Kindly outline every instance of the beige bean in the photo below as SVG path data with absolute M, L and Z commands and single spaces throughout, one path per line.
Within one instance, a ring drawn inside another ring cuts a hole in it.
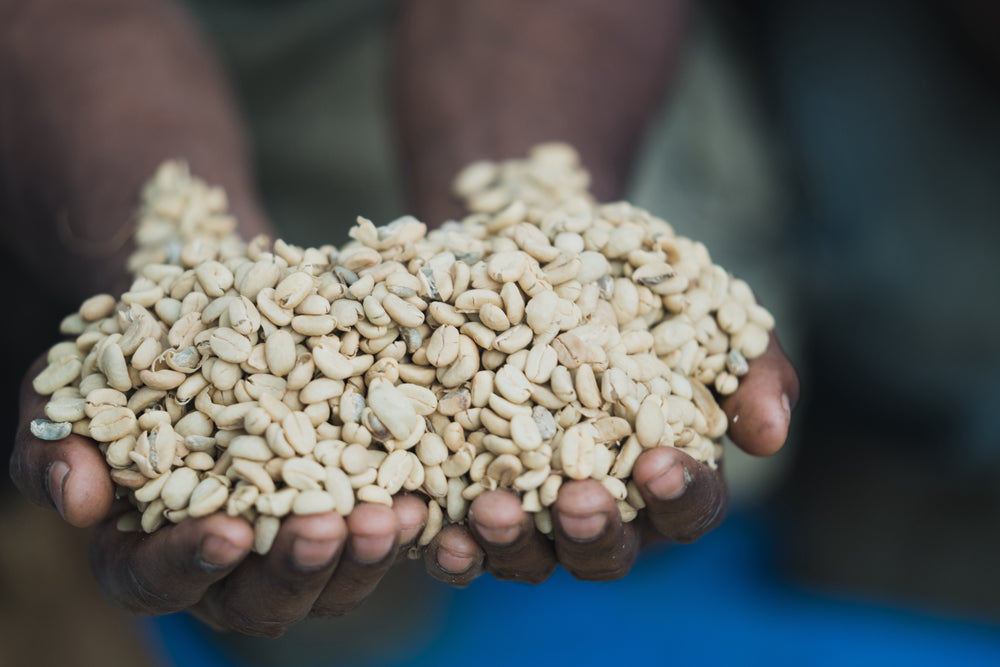
M 135 414 L 126 407 L 109 407 L 100 411 L 91 419 L 89 427 L 90 437 L 100 442 L 110 442 L 126 436 L 135 427 L 137 422 Z
M 110 408 L 123 407 L 127 406 L 128 400 L 125 394 L 115 389 L 108 387 L 103 387 L 88 392 L 84 400 L 84 412 L 86 416 L 92 419 L 100 412 Z
M 187 509 L 191 517 L 195 518 L 209 515 L 223 507 L 228 498 L 228 490 L 216 477 L 205 477 L 195 488 L 191 494 Z
M 116 300 L 111 294 L 97 294 L 85 300 L 79 308 L 78 313 L 84 322 L 95 322 L 111 315 L 114 311 Z
M 291 458 L 286 460 L 281 467 L 281 478 L 288 486 L 302 490 L 318 489 L 326 479 L 327 473 L 323 466 L 315 461 L 303 458 Z
M 764 354 L 769 344 L 769 334 L 768 330 L 756 323 L 748 323 L 741 329 L 732 336 L 731 343 L 732 348 L 738 350 L 748 360 L 754 359 Z
M 377 484 L 385 489 L 391 494 L 395 494 L 401 490 L 412 469 L 412 460 L 408 451 L 399 449 L 390 453 L 378 468 Z
M 500 293 L 503 304 L 504 312 L 510 324 L 515 325 L 520 324 L 524 320 L 526 304 L 523 294 L 515 282 L 507 282 L 502 287 Z
M 273 454 L 265 438 L 258 435 L 237 435 L 232 441 L 227 450 L 235 457 L 252 461 L 265 462 L 272 458 Z
M 327 466 L 326 471 L 325 488 L 333 500 L 335 511 L 342 516 L 347 516 L 353 510 L 355 502 L 355 497 L 353 489 L 346 473 L 339 468 L 335 467 Z
M 139 378 L 142 383 L 148 387 L 159 390 L 167 391 L 175 389 L 181 385 L 187 377 L 184 373 L 168 369 L 162 369 L 157 371 L 145 370 L 139 371 Z M 122 380 L 116 383 L 111 383 L 115 388 L 119 388 L 125 384 Z M 129 389 L 133 383 L 129 379 Z M 233 378 L 233 385 L 237 378 Z M 232 388 L 231 384 L 226 388 Z
M 599 388 L 592 367 L 588 364 L 584 364 L 576 369 L 575 380 L 574 385 L 576 394 L 580 402 L 584 407 L 593 408 L 599 408 L 603 402 Z
M 657 395 L 648 395 L 642 402 L 635 418 L 635 433 L 640 445 L 646 448 L 656 446 L 663 436 L 666 425 L 664 417 L 662 400 Z
M 426 416 L 431 414 L 437 409 L 438 399 L 431 390 L 425 387 L 409 383 L 405 383 L 396 386 L 399 392 L 408 399 L 416 414 L 420 416 Z
M 510 328 L 497 336 L 493 344 L 493 349 L 507 354 L 511 354 L 525 348 L 531 343 L 533 336 L 533 330 L 528 325 L 520 324 Z
M 497 370 L 494 380 L 494 388 L 506 399 L 515 404 L 523 404 L 530 398 L 532 386 L 522 371 L 509 364 L 506 364 Z
M 501 454 L 492 461 L 486 471 L 486 476 L 491 479 L 496 481 L 499 486 L 508 488 L 512 486 L 515 480 L 520 476 L 523 471 L 523 465 L 519 458 L 513 454 Z
M 259 490 L 255 485 L 240 482 L 229 496 L 226 505 L 226 513 L 230 516 L 238 516 L 254 508 L 256 501 L 260 494 Z
M 369 469 L 369 461 L 366 447 L 356 443 L 347 446 L 341 454 L 340 460 L 341 466 L 346 473 L 350 475 L 354 475 L 359 474 Z
M 459 312 L 453 305 L 439 301 L 432 301 L 428 307 L 428 313 L 433 320 L 443 326 L 459 327 L 467 321 L 465 315 Z
M 390 493 L 382 487 L 375 484 L 368 484 L 357 489 L 356 494 L 358 501 L 368 503 L 383 505 L 388 507 L 392 507 L 392 497 Z
M 420 309 L 404 300 L 395 294 L 389 293 L 381 300 L 381 306 L 393 321 L 404 327 L 412 328 L 420 326 L 424 321 L 424 314 Z
M 307 297 L 315 291 L 315 278 L 302 270 L 291 273 L 279 282 L 274 290 L 274 298 L 278 305 L 287 309 L 293 309 Z
M 720 395 L 726 396 L 735 393 L 739 385 L 739 378 L 728 372 L 721 372 L 716 377 L 714 383 L 716 390 Z
M 156 499 L 147 505 L 145 509 L 142 513 L 141 522 L 141 527 L 144 532 L 149 533 L 153 533 L 161 527 L 166 524 L 167 520 L 164 515 L 165 507 L 164 502 L 160 499 Z
M 528 352 L 525 362 L 524 375 L 530 381 L 537 384 L 548 382 L 555 368 L 558 364 L 558 357 L 555 350 L 550 345 L 540 344 L 532 347 Z
M 410 470 L 403 484 L 403 489 L 410 491 L 415 491 L 420 489 L 424 483 L 425 479 L 425 469 L 416 455 L 412 450 L 407 452 L 410 462 Z
M 468 473 L 469 479 L 475 482 L 481 482 L 485 476 L 488 467 L 497 456 L 489 451 L 482 452 L 475 456 L 473 460 Z
M 200 481 L 198 472 L 190 468 L 181 467 L 168 474 L 169 478 L 165 480 L 160 496 L 163 500 L 166 508 L 174 510 L 184 509 L 188 504 L 195 489 Z
M 416 447 L 416 453 L 420 461 L 423 465 L 428 467 L 440 465 L 448 458 L 448 449 L 439 435 L 432 433 L 424 433 Z
M 141 503 L 149 503 L 159 498 L 165 485 L 172 473 L 169 472 L 149 480 L 139 488 L 135 489 L 133 493 L 134 499 Z
M 308 415 L 301 411 L 292 411 L 282 419 L 281 426 L 284 436 L 289 445 L 300 455 L 306 455 L 312 452 L 317 442 L 315 430 Z
M 482 408 L 479 413 L 479 418 L 482 425 L 489 433 L 508 439 L 511 435 L 511 425 L 510 421 L 498 415 L 488 408 Z
M 342 396 L 345 390 L 345 383 L 341 380 L 334 380 L 327 378 L 318 378 L 311 381 L 299 391 L 299 398 L 303 403 L 308 405 L 328 401 Z
M 448 518 L 451 522 L 456 523 L 464 519 L 468 511 L 469 501 L 463 497 L 463 492 L 468 483 L 459 477 L 455 477 L 448 480 L 448 489 L 446 497 L 446 511 Z
M 291 513 L 295 498 L 301 492 L 297 489 L 292 487 L 288 487 L 277 491 L 264 492 L 262 489 L 254 506 L 260 514 L 269 515 L 275 517 L 282 517 Z
M 325 314 L 314 315 L 300 314 L 293 317 L 290 323 L 292 330 L 297 333 L 306 336 L 321 336 L 331 333 L 336 328 L 337 322 L 330 314 Z
M 253 551 L 258 554 L 262 555 L 266 555 L 271 549 L 278 533 L 281 523 L 278 517 L 266 514 L 262 514 L 255 519 L 253 529 L 254 536 L 253 545 Z
M 588 430 L 578 426 L 573 426 L 566 431 L 560 444 L 559 453 L 563 472 L 572 479 L 586 479 L 590 477 L 594 470 L 595 445 L 593 436 Z
M 228 314 L 230 325 L 235 331 L 244 336 L 248 336 L 260 329 L 261 325 L 261 316 L 253 301 L 246 297 L 241 295 L 239 298 L 235 298 L 229 303 Z
M 295 342 L 290 333 L 284 329 L 279 329 L 266 338 L 264 343 L 265 357 L 270 373 L 278 377 L 287 375 L 295 365 L 296 359 Z
M 440 464 L 436 466 L 427 466 L 425 469 L 425 478 L 423 486 L 423 490 L 432 498 L 445 498 L 448 491 L 448 478 Z
M 427 350 L 427 362 L 438 368 L 450 366 L 458 358 L 460 331 L 454 326 L 445 324 L 434 330 L 429 339 Z
M 336 501 L 330 493 L 318 488 L 304 490 L 295 497 L 292 508 L 292 513 L 296 515 L 307 515 L 318 514 L 335 511 L 336 509 Z
M 367 402 L 379 420 L 396 440 L 405 440 L 412 432 L 416 426 L 418 418 L 411 402 L 394 386 L 389 381 L 377 377 L 368 387 Z
M 212 470 L 215 464 L 215 460 L 211 455 L 204 451 L 191 451 L 183 460 L 186 467 L 199 472 Z
M 465 474 L 470 470 L 473 459 L 473 455 L 471 451 L 467 449 L 463 449 L 452 455 L 440 465 L 441 470 L 449 478 L 454 478 L 459 477 Z
M 517 414 L 511 418 L 509 424 L 510 437 L 520 450 L 525 451 L 529 451 L 534 450 L 540 447 L 542 443 L 542 437 L 535 419 L 534 415 Z
M 443 512 L 439 504 L 435 500 L 431 499 L 428 503 L 427 508 L 428 508 L 427 519 L 423 530 L 417 541 L 418 546 L 427 546 L 440 531 L 443 525 Z

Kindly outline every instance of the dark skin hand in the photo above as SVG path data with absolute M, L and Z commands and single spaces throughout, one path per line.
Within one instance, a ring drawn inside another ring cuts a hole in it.
M 25 496 L 43 506 L 54 508 L 73 526 L 93 527 L 91 552 L 93 569 L 106 595 L 115 603 L 136 613 L 167 613 L 187 608 L 213 627 L 266 636 L 279 636 L 289 625 L 307 616 L 333 616 L 347 613 L 362 603 L 396 560 L 416 541 L 426 520 L 425 503 L 410 493 L 395 497 L 393 508 L 362 504 L 345 519 L 333 513 L 285 519 L 271 551 L 265 558 L 251 553 L 252 529 L 244 520 L 219 514 L 166 527 L 151 535 L 118 532 L 116 518 L 129 507 L 114 503 L 108 468 L 94 442 L 75 434 L 59 442 L 41 442 L 31 435 L 27 424 L 43 412 L 45 398 L 34 393 L 26 382 L 22 395 L 22 418 L 11 463 L 13 479 Z M 464 586 L 486 571 L 499 579 L 540 583 L 560 565 L 579 579 L 601 581 L 625 577 L 643 545 L 656 541 L 691 542 L 719 524 L 726 509 L 726 488 L 721 473 L 672 448 L 656 448 L 641 454 L 632 473 L 647 505 L 635 522 L 622 523 L 612 496 L 594 480 L 564 482 L 552 510 L 554 537 L 551 541 L 536 530 L 531 516 L 522 511 L 518 497 L 509 491 L 486 492 L 471 504 L 468 525 L 447 526 L 424 551 L 425 568 L 433 576 L 454 586 Z M 729 433 L 736 444 L 753 455 L 772 455 L 783 445 L 798 392 L 798 379 L 774 337 L 766 354 L 753 362 L 738 391 L 721 403 L 730 419 Z M 43 366 L 37 363 L 29 378 Z
M 106 463 L 93 442 L 75 435 L 56 443 L 35 440 L 27 425 L 42 414 L 45 401 L 26 385 L 22 392 L 22 416 L 11 461 L 12 480 L 35 503 L 56 509 L 70 525 L 91 528 L 91 562 L 96 577 L 108 600 L 139 613 L 167 613 L 188 608 L 212 627 L 275 637 L 300 618 L 344 614 L 360 605 L 395 561 L 419 535 L 427 516 L 424 501 L 412 495 L 397 496 L 393 508 L 362 504 L 347 518 L 331 514 L 286 519 L 269 555 L 251 554 L 252 530 L 244 520 L 219 514 L 166 527 L 151 535 L 118 532 L 115 519 L 128 508 L 115 501 Z M 54 43 L 95 55 L 116 41 L 100 31 L 112 29 L 106 15 L 96 11 L 93 22 L 67 16 L 53 3 L 54 16 L 44 16 L 48 3 L 15 3 L 40 14 L 34 18 L 23 8 L 15 46 L 26 50 L 18 62 L 40 65 L 40 70 L 5 80 L 21 104 L 6 109 L 12 145 L 6 154 L 32 155 L 10 167 L 24 170 L 4 184 L 16 193 L 18 182 L 56 183 L 52 201 L 40 195 L 17 200 L 11 219 L 51 221 L 63 209 L 80 229 L 101 230 L 101 225 L 124 225 L 139 180 L 164 158 L 190 154 L 197 173 L 226 187 L 246 237 L 268 228 L 253 197 L 233 106 L 197 49 L 176 49 L 173 45 L 199 43 L 190 26 L 168 4 L 150 0 L 113 7 L 119 0 L 88 0 L 109 11 L 128 8 L 128 32 L 143 49 L 115 62 L 118 67 L 134 66 L 133 85 L 89 88 L 83 78 L 105 70 L 105 65 L 89 67 L 79 54 L 66 59 L 78 64 L 76 87 L 44 86 L 46 76 L 59 83 L 66 75 Z M 472 504 L 468 526 L 449 526 L 424 550 L 427 569 L 435 577 L 461 587 L 486 570 L 498 578 L 535 582 L 544 580 L 558 563 L 580 579 L 605 580 L 626 575 L 642 544 L 654 540 L 691 541 L 713 527 L 725 513 L 725 488 L 720 475 L 673 449 L 644 452 L 633 472 L 648 505 L 635 522 L 622 525 L 611 497 L 601 486 L 591 481 L 565 483 L 553 508 L 554 541 L 541 536 L 512 493 L 486 492 Z M 774 340 L 766 356 L 754 361 L 737 394 L 725 401 L 733 439 L 749 453 L 769 455 L 782 446 L 798 391 L 794 372 Z M 450 174 L 480 151 L 490 149 L 478 134 L 465 148 L 428 154 L 426 174 Z M 591 164 L 607 166 L 603 173 L 619 175 L 632 148 L 620 145 L 607 154 L 598 142 L 577 142 Z M 61 136 L 36 125 L 61 109 L 87 109 L 88 124 L 58 122 L 59 127 L 82 127 L 81 135 Z M 150 66 L 159 72 L 154 92 L 179 91 L 159 104 L 177 104 L 168 115 L 143 113 L 150 93 L 142 93 Z M 78 257 L 67 247 L 66 263 L 79 276 L 99 276 L 112 257 Z M 417 203 L 427 220 L 438 221 L 440 194 Z M 489 157 L 522 153 L 531 142 L 555 137 L 525 137 Z M 77 283 L 81 298 L 112 285 L 103 277 L 90 284 Z M 149 128 L 132 127 L 140 142 L 119 131 L 125 109 L 130 123 L 150 122 Z M 89 141 L 94 127 L 108 127 L 105 137 L 122 137 L 122 144 Z M 17 143 L 35 135 L 49 138 L 35 153 Z M 615 192 L 622 179 L 608 177 L 598 189 L 602 196 Z M 61 24 L 66 33 L 36 41 L 34 29 L 55 30 Z M 100 169 L 62 168 L 64 155 Z M 601 136 L 612 136 L 617 120 L 605 117 Z M 108 114 L 86 96 L 97 89 Z M 51 91 L 65 96 L 50 100 L 32 95 Z M 619 143 L 635 144 L 637 134 L 630 130 Z M 59 236 L 38 226 L 41 240 Z M 36 58 L 29 51 L 36 42 L 45 54 Z M 647 105 L 651 95 L 637 96 L 635 106 Z M 413 181 L 427 193 L 435 184 Z M 109 202 L 120 202 L 118 215 L 109 210 Z M 124 91 L 139 91 L 124 99 L 113 98 Z M 144 146 L 144 154 L 135 156 L 133 146 Z M 86 29 L 96 30 L 91 44 Z
M 403 163 L 417 215 L 432 224 L 461 213 L 448 190 L 450 176 L 473 160 L 518 157 L 540 141 L 562 140 L 577 148 L 592 177 L 592 190 L 601 202 L 622 197 L 644 128 L 668 93 L 684 39 L 687 10 L 684 0 L 635 0 L 625 4 L 599 0 L 466 0 L 458 5 L 447 0 L 416 0 L 403 4 L 395 28 L 393 88 Z M 596 481 L 564 482 L 553 509 L 554 541 L 540 535 L 514 495 L 503 491 L 482 493 L 471 505 L 469 525 L 447 527 L 427 548 L 424 561 L 430 574 L 453 585 L 465 585 L 485 571 L 499 578 L 533 582 L 543 581 L 558 564 L 580 579 L 603 580 L 621 577 L 629 571 L 641 545 L 658 540 L 693 541 L 715 526 L 725 513 L 726 489 L 721 475 L 673 448 L 643 452 L 632 471 L 647 505 L 636 521 L 623 526 L 610 494 Z M 746 452 L 761 456 L 773 455 L 785 443 L 791 411 L 798 397 L 798 380 L 774 337 L 766 354 L 753 362 L 738 391 L 721 403 L 730 418 L 729 436 Z
M 67 309 L 97 291 L 119 292 L 127 285 L 123 261 L 131 248 L 119 231 L 131 224 L 138 188 L 162 160 L 185 155 L 197 175 L 225 187 L 245 238 L 271 230 L 254 196 L 239 118 L 216 63 L 191 21 L 174 4 L 157 0 L 85 0 L 70 4 L 46 1 L 0 0 L 0 122 L 0 202 L 10 243 L 41 272 L 34 278 L 53 290 L 39 300 L 68 299 Z M 361 504 L 345 519 L 333 513 L 285 520 L 268 556 L 251 554 L 252 529 L 244 520 L 219 514 L 164 528 L 151 535 L 119 532 L 115 520 L 128 506 L 116 502 L 108 468 L 94 441 L 74 435 L 58 442 L 41 442 L 30 434 L 30 420 L 42 416 L 46 399 L 33 393 L 30 382 L 43 366 L 41 358 L 29 371 L 21 391 L 21 417 L 10 461 L 11 478 L 27 499 L 57 511 L 70 525 L 91 528 L 91 564 L 98 584 L 109 601 L 133 612 L 159 614 L 188 609 L 214 627 L 273 637 L 306 615 L 341 615 L 359 606 L 395 561 L 422 530 L 427 506 L 415 496 L 399 496 L 393 508 Z
M 640 455 L 632 474 L 647 505 L 635 521 L 623 524 L 612 496 L 595 480 L 564 482 L 552 510 L 554 539 L 550 541 L 536 530 L 531 517 L 522 511 L 518 497 L 507 491 L 484 492 L 470 506 L 468 526 L 449 526 L 428 546 L 424 558 L 428 573 L 452 585 L 464 586 L 486 571 L 499 579 L 538 583 L 545 580 L 559 564 L 579 580 L 603 581 L 621 578 L 629 572 L 642 546 L 656 541 L 693 542 L 716 526 L 726 513 L 727 493 L 723 475 L 674 448 L 654 448 Z M 798 378 L 773 335 L 767 353 L 750 363 L 750 372 L 742 379 L 738 391 L 720 403 L 730 419 L 729 435 L 742 450 L 761 457 L 777 453 L 787 438 L 791 412 L 799 397 Z
M 46 398 L 35 394 L 28 381 L 43 367 L 40 359 L 30 372 L 22 391 L 22 417 L 11 462 L 11 476 L 21 492 L 38 505 L 56 509 L 70 525 L 91 528 L 91 566 L 105 596 L 117 605 L 134 613 L 158 614 L 189 610 L 212 627 L 254 635 L 277 637 L 292 624 L 308 616 L 339 616 L 354 610 L 373 591 L 387 571 L 414 543 L 426 522 L 426 503 L 413 494 L 395 496 L 393 508 L 362 503 L 346 518 L 333 513 L 290 517 L 284 520 L 272 548 L 266 556 L 252 555 L 253 530 L 246 520 L 221 513 L 164 527 L 151 535 L 117 530 L 117 518 L 131 507 L 123 501 L 116 502 L 107 464 L 93 441 L 75 434 L 56 442 L 42 442 L 30 434 L 29 421 L 42 415 Z

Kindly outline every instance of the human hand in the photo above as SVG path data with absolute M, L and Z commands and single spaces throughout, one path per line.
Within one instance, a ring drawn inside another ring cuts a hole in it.
M 692 542 L 719 524 L 727 506 L 726 487 L 720 471 L 698 462 L 677 448 L 661 447 L 645 451 L 636 462 L 632 475 L 647 505 L 633 522 L 623 523 L 611 494 L 596 480 L 565 481 L 552 510 L 553 540 L 538 532 L 530 515 L 522 511 L 518 496 L 503 490 L 482 493 L 470 506 L 468 526 L 448 525 L 428 546 L 423 557 L 429 574 L 454 586 L 465 586 L 486 571 L 499 579 L 541 583 L 560 565 L 578 579 L 599 581 L 623 578 L 630 570 L 642 546 L 655 541 Z M 729 419 L 728 434 L 736 445 L 752 455 L 768 456 L 777 452 L 786 441 L 792 409 L 798 399 L 799 385 L 795 371 L 773 335 L 766 353 L 752 362 L 737 391 L 720 402 Z
M 44 365 L 42 358 L 30 369 L 21 393 L 21 418 L 11 462 L 12 480 L 26 497 L 44 507 L 56 509 L 70 525 L 91 528 L 90 551 L 92 568 L 103 594 L 113 603 L 135 613 L 158 614 L 188 610 L 213 627 L 255 635 L 278 636 L 293 623 L 305 617 L 342 615 L 362 604 L 396 560 L 418 536 L 426 519 L 426 504 L 414 495 L 397 495 L 392 508 L 361 503 L 345 519 L 334 513 L 287 517 L 266 557 L 251 553 L 253 530 L 244 519 L 220 513 L 167 526 L 151 534 L 118 531 L 117 518 L 131 507 L 126 502 L 114 500 L 114 488 L 104 459 L 95 442 L 75 434 L 56 442 L 41 441 L 30 434 L 30 420 L 42 416 L 46 398 L 33 392 L 30 381 Z

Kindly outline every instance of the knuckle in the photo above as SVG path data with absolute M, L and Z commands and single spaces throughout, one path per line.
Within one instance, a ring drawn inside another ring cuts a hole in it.
M 126 579 L 118 595 L 112 597 L 120 606 L 133 613 L 168 613 L 182 609 L 188 606 L 185 599 L 163 593 L 160 586 L 151 580 L 148 575 L 141 570 L 131 558 L 127 563 L 125 573 Z
M 292 621 L 261 617 L 247 613 L 243 608 L 234 604 L 226 604 L 223 608 L 223 612 L 219 622 L 226 629 L 246 635 L 274 639 L 278 638 L 283 635 Z
M 343 616 L 355 610 L 362 604 L 363 600 L 349 599 L 345 600 L 343 599 L 335 602 L 327 602 L 317 603 L 310 612 L 310 616 L 318 618 L 331 618 Z

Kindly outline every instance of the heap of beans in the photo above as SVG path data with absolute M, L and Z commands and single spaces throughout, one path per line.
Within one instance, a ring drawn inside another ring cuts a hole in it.
M 535 148 L 526 159 L 469 165 L 456 179 L 455 190 L 471 212 L 461 221 L 449 221 L 433 232 L 411 216 L 380 226 L 360 217 L 344 247 L 303 248 L 261 237 L 245 243 L 237 237 L 224 192 L 193 177 L 177 162 L 164 164 L 143 191 L 130 289 L 118 298 L 103 293 L 88 299 L 60 327 L 69 339 L 52 347 L 33 388 L 51 399 L 31 430 L 41 439 L 58 440 L 74 432 L 97 441 L 119 490 L 138 510 L 119 521 L 120 528 L 154 531 L 165 524 L 222 511 L 254 523 L 256 552 L 267 553 L 284 515 L 335 511 L 346 516 L 358 501 L 391 505 L 393 495 L 404 490 L 426 495 L 430 519 L 419 543 L 427 544 L 446 522 L 463 522 L 470 502 L 486 489 L 514 489 L 542 532 L 551 532 L 550 508 L 564 479 L 597 479 L 615 497 L 624 520 L 632 520 L 644 503 L 630 475 L 643 449 L 669 445 L 715 467 L 728 422 L 715 397 L 734 393 L 751 360 L 765 352 L 773 322 L 746 284 L 712 263 L 704 245 L 675 234 L 669 223 L 627 203 L 598 204 L 587 192 L 588 178 L 571 147 L 551 143 Z

